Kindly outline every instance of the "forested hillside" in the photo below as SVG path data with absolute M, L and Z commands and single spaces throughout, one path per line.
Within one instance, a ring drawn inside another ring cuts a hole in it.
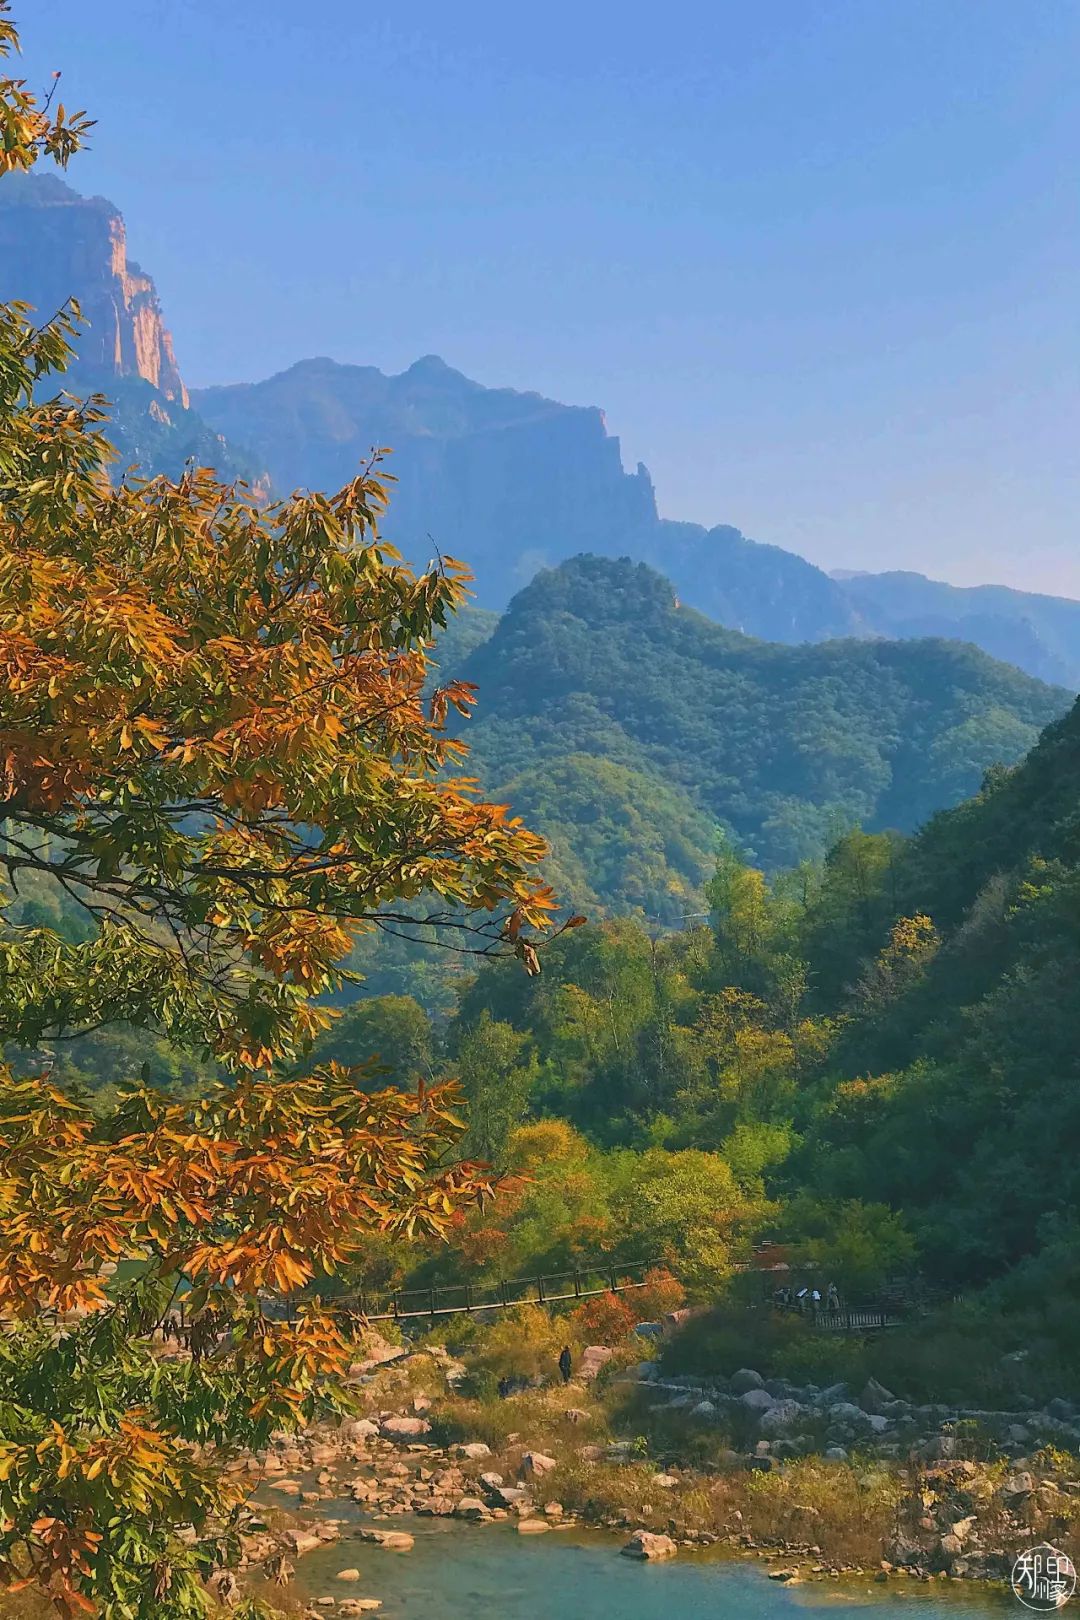
M 644 565 L 583 556 L 542 574 L 516 598 L 493 632 L 454 672 L 478 684 L 481 704 L 465 734 L 488 779 L 551 837 L 560 884 L 575 905 L 636 906 L 668 918 L 693 908 L 714 854 L 717 829 L 764 866 L 775 869 L 819 854 L 848 827 L 913 829 L 933 813 L 975 791 L 990 765 L 1017 761 L 1069 697 L 967 646 L 940 641 L 897 643 L 850 641 L 794 648 L 750 640 L 678 605 L 670 583 Z
M 455 1014 L 441 1036 L 408 998 L 361 1001 L 322 1039 L 320 1052 L 382 1057 L 404 1073 L 425 1064 L 459 1073 L 467 1091 L 472 1145 L 498 1162 L 526 1163 L 534 1180 L 470 1223 L 453 1253 L 432 1256 L 424 1276 L 450 1277 L 478 1267 L 495 1277 L 562 1265 L 605 1246 L 624 1252 L 650 1242 L 649 1229 L 685 1275 L 714 1291 L 753 1237 L 778 1239 L 801 1261 L 818 1260 L 851 1296 L 871 1295 L 886 1276 L 968 1298 L 888 1354 L 913 1357 L 904 1379 L 1006 1399 L 1013 1366 L 1000 1358 L 1022 1346 L 1027 1378 L 1066 1385 L 1075 1372 L 1080 1112 L 1080 705 L 1049 729 L 1027 762 L 994 775 L 977 797 L 936 817 L 915 838 L 850 833 L 824 859 L 771 879 L 727 853 L 708 884 L 709 923 L 667 935 L 629 919 L 593 926 L 554 942 L 535 981 L 502 964 L 485 968 L 459 995 Z

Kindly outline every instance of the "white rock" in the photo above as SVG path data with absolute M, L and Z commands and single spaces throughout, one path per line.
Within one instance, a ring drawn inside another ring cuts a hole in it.
M 676 1557 L 677 1545 L 671 1537 L 642 1530 L 637 1530 L 621 1550 L 623 1555 L 645 1561 L 655 1561 Z
M 578 1364 L 577 1373 L 578 1378 L 584 1381 L 590 1381 L 595 1379 L 600 1370 L 611 1358 L 614 1352 L 611 1348 L 603 1346 L 589 1346 L 584 1349 Z

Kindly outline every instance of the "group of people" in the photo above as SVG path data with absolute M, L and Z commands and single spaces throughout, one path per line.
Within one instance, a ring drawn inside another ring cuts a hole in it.
M 806 1285 L 797 1290 L 790 1286 L 782 1286 L 774 1291 L 774 1303 L 781 1309 L 794 1309 L 803 1314 L 817 1315 L 823 1308 L 829 1311 L 839 1310 L 841 1305 L 839 1293 L 835 1282 L 830 1282 L 827 1286 L 824 1297 L 818 1287 Z

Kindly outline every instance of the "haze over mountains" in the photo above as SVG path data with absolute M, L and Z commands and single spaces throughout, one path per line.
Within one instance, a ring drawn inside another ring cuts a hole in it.
M 992 586 L 964 590 L 907 573 L 833 577 L 793 553 L 747 539 L 737 528 L 663 520 L 646 467 L 628 473 L 599 408 L 564 405 L 532 393 L 485 387 L 429 355 L 396 376 L 324 358 L 305 360 L 264 381 L 191 391 L 190 407 L 150 276 L 126 259 L 124 220 L 104 199 L 84 199 L 56 178 L 25 178 L 7 186 L 0 216 L 0 292 L 52 312 L 65 290 L 78 296 L 91 323 L 74 380 L 76 387 L 103 387 L 117 402 L 116 438 L 122 463 L 175 474 L 186 460 L 211 461 L 227 475 L 266 476 L 271 490 L 337 487 L 380 445 L 393 447 L 386 468 L 397 480 L 385 533 L 421 566 L 437 550 L 465 558 L 475 573 L 477 603 L 500 611 L 539 570 L 583 552 L 646 562 L 670 580 L 682 602 L 747 635 L 791 645 L 847 637 L 943 637 L 967 641 L 1043 680 L 1080 689 L 1080 603 Z

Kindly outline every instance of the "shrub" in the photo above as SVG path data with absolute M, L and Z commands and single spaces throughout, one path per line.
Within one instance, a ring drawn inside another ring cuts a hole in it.
M 554 1318 L 542 1306 L 529 1304 L 504 1312 L 489 1326 L 478 1329 L 472 1348 L 471 1359 L 476 1370 L 487 1370 L 496 1376 L 532 1378 L 556 1373 L 560 1350 L 573 1336 L 567 1318 Z
M 572 1312 L 568 1320 L 572 1324 L 575 1336 L 585 1343 L 594 1343 L 613 1346 L 626 1337 L 641 1318 L 637 1316 L 626 1295 L 616 1294 L 610 1290 L 587 1301 Z

